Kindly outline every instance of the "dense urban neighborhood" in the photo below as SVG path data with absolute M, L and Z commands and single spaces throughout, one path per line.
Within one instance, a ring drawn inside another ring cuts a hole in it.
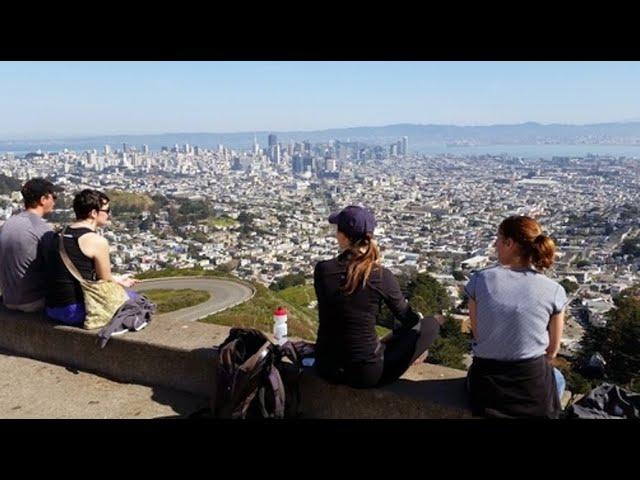
M 496 262 L 493 245 L 499 221 L 511 214 L 528 214 L 538 219 L 558 245 L 557 262 L 548 274 L 564 284 L 571 298 L 563 348 L 568 353 L 576 349 L 586 325 L 606 325 L 606 313 L 614 306 L 613 297 L 637 282 L 640 263 L 639 215 L 640 169 L 636 159 L 608 156 L 525 158 L 508 155 L 421 155 L 409 153 L 407 136 L 387 146 L 335 141 L 319 144 L 304 142 L 281 143 L 271 134 L 265 147 L 255 144 L 244 152 L 221 146 L 214 150 L 184 144 L 164 147 L 159 151 L 128 145 L 85 151 L 32 152 L 24 155 L 0 154 L 0 173 L 3 177 L 0 199 L 0 222 L 21 208 L 20 182 L 36 176 L 47 177 L 65 190 L 49 220 L 56 225 L 71 220 L 70 199 L 81 188 L 97 188 L 110 194 L 113 213 L 112 225 L 104 232 L 112 247 L 112 261 L 119 272 L 135 274 L 161 268 L 218 270 L 268 286 L 295 273 L 310 282 L 315 263 L 336 255 L 335 228 L 327 223 L 328 214 L 351 204 L 364 205 L 374 210 L 379 224 L 375 234 L 383 254 L 383 264 L 398 274 L 409 271 L 431 274 L 446 290 L 459 319 L 467 318 L 462 289 L 471 272 Z

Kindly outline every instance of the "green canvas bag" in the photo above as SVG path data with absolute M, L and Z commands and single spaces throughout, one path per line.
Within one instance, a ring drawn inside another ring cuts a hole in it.
M 116 312 L 129 298 L 125 289 L 119 284 L 110 280 L 102 280 L 92 281 L 84 279 L 68 256 L 63 241 L 67 228 L 60 233 L 59 244 L 59 250 L 62 261 L 70 273 L 80 284 L 83 293 L 86 315 L 84 326 L 85 329 L 95 329 L 100 328 L 109 323 Z

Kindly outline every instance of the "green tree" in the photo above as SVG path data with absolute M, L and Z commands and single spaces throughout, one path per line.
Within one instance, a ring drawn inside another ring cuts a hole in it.
M 427 360 L 429 363 L 446 366 L 452 368 L 463 370 L 465 369 L 463 352 L 462 352 L 454 345 L 442 338 L 437 338 L 434 342 L 429 352 Z
M 4 175 L 5 174 L 0 174 L 0 194 L 9 194 L 15 191 L 20 191 L 22 186 L 22 181 L 18 179 Z
M 454 270 L 452 274 L 455 280 L 458 281 L 462 281 L 466 280 L 466 277 L 464 273 L 460 270 Z
M 605 360 L 607 360 L 607 372 L 613 380 L 625 384 L 629 384 L 633 381 L 640 378 L 640 300 L 634 297 L 622 297 L 617 302 L 617 308 L 612 309 L 606 326 L 607 334 L 607 344 Z
M 234 270 L 238 267 L 240 263 L 239 260 L 233 259 L 230 261 L 222 264 L 217 267 L 216 270 L 217 271 L 224 274 L 228 274 Z
M 243 211 L 237 216 L 237 221 L 242 224 L 245 225 L 252 223 L 252 222 L 255 217 L 253 214 Z
M 191 222 L 195 220 L 202 220 L 207 218 L 210 214 L 209 207 L 205 202 L 200 200 L 194 201 L 186 199 L 180 206 L 178 210 L 178 214 L 183 218 L 183 224 L 185 220 L 186 221 Z
M 304 273 L 298 273 L 296 274 L 289 274 L 284 276 L 280 278 L 276 281 L 272 283 L 269 287 L 272 291 L 276 291 L 283 290 L 290 287 L 299 285 L 303 285 L 307 282 Z
M 190 235 L 190 238 L 195 241 L 202 243 L 207 243 L 209 240 L 207 235 L 201 231 L 197 230 Z
M 444 286 L 439 283 L 436 279 L 427 273 L 419 273 L 412 278 L 408 285 L 408 293 L 410 303 L 414 309 L 419 311 L 426 315 L 430 315 L 447 310 L 451 307 L 451 302 L 448 294 Z
M 628 388 L 637 386 L 640 381 L 640 299 L 636 296 L 637 288 L 635 287 L 624 292 L 614 299 L 616 306 L 607 313 L 607 324 L 603 327 L 588 326 L 581 342 L 581 348 L 577 362 L 580 370 L 585 372 L 589 360 L 594 353 L 599 352 L 606 362 L 605 373 L 607 379 Z
M 561 369 L 566 381 L 566 389 L 573 394 L 585 394 L 589 392 L 595 385 L 593 384 L 579 373 L 572 369 Z
M 156 194 L 151 197 L 155 205 L 158 209 L 167 206 L 169 203 L 169 201 L 164 195 L 160 194 Z
M 429 363 L 438 364 L 452 368 L 461 369 L 466 369 L 464 362 L 464 355 L 470 353 L 470 344 L 471 336 L 462 332 L 461 325 L 461 321 L 447 315 L 444 322 L 441 326 L 440 335 L 429 350 L 429 354 L 427 360 Z
M 566 278 L 559 282 L 564 288 L 565 290 L 568 294 L 571 294 L 578 290 L 579 286 L 579 284 L 570 280 Z
M 149 210 L 154 207 L 154 203 L 150 196 L 145 194 L 141 194 L 116 190 L 108 190 L 104 192 L 110 199 L 110 205 L 114 216 L 124 215 L 139 215 L 141 211 Z
M 630 255 L 634 257 L 640 257 L 640 238 L 628 238 L 624 240 L 621 249 L 621 253 Z

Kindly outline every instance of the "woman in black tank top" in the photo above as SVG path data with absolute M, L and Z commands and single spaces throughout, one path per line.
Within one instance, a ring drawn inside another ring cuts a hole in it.
M 96 190 L 85 189 L 74 197 L 73 207 L 77 220 L 66 229 L 63 240 L 65 249 L 71 261 L 85 280 L 113 280 L 128 289 L 135 283 L 134 279 L 122 279 L 112 276 L 109 258 L 109 245 L 105 238 L 96 233 L 96 229 L 108 223 L 110 214 L 109 199 L 105 194 Z M 65 267 L 59 252 L 59 236 L 61 232 L 51 235 L 45 242 L 45 258 L 47 273 L 50 280 L 46 297 L 45 311 L 49 317 L 63 323 L 73 325 L 82 325 L 85 319 L 84 298 L 80 284 Z
M 80 284 L 70 273 L 62 261 L 59 251 L 59 236 L 62 232 L 53 235 L 47 257 L 48 277 L 51 282 L 46 297 L 46 307 L 62 307 L 72 304 L 82 304 L 84 300 Z M 96 280 L 94 260 L 86 256 L 81 250 L 77 240 L 82 236 L 93 231 L 88 227 L 73 228 L 69 227 L 66 231 L 63 242 L 69 258 L 79 271 L 85 280 Z

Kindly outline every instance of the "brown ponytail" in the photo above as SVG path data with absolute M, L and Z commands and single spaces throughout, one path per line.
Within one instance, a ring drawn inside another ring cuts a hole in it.
M 343 288 L 347 295 L 352 294 L 360 284 L 364 285 L 368 279 L 374 267 L 380 264 L 380 251 L 375 241 L 372 237 L 372 233 L 366 233 L 364 238 L 352 243 L 349 248 L 350 256 L 349 263 L 347 267 L 347 277 L 345 286 Z
M 504 220 L 499 227 L 499 231 L 504 237 L 512 239 L 520 246 L 522 254 L 533 266 L 540 270 L 544 270 L 549 268 L 554 264 L 556 246 L 554 241 L 548 236 L 543 234 L 540 226 L 536 220 L 530 217 L 524 216 L 511 216 Z
M 538 269 L 542 270 L 550 268 L 553 265 L 555 256 L 555 243 L 551 238 L 543 234 L 539 234 L 532 243 L 531 256 L 532 264 Z

